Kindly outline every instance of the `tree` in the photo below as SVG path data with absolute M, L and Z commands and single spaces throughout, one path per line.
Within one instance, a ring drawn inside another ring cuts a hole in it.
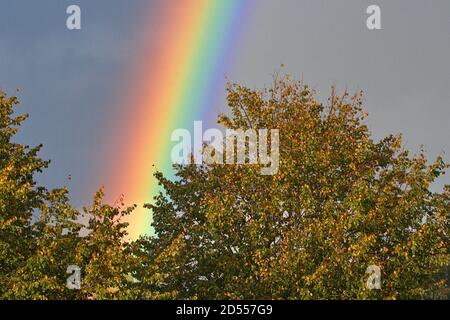
M 11 142 L 20 125 L 26 119 L 27 115 L 14 116 L 14 108 L 18 103 L 17 99 L 0 92 L 0 299 L 117 299 L 134 298 L 137 294 L 133 292 L 135 283 L 130 276 L 136 265 L 131 249 L 131 244 L 125 240 L 127 224 L 121 221 L 122 217 L 130 213 L 135 207 L 122 209 L 123 205 L 111 206 L 102 203 L 103 188 L 95 194 L 93 205 L 84 212 L 88 219 L 86 227 L 82 222 L 83 215 L 71 206 L 66 187 L 48 191 L 44 186 L 38 186 L 34 178 L 36 173 L 42 172 L 50 163 L 41 159 L 37 155 L 42 146 L 32 147 Z M 75 265 L 81 269 L 81 290 L 71 290 L 66 285 L 68 266 Z
M 46 167 L 48 163 L 40 159 L 36 155 L 41 146 L 32 148 L 11 142 L 12 137 L 17 133 L 17 127 L 26 119 L 26 115 L 13 117 L 13 108 L 17 103 L 17 99 L 13 97 L 8 98 L 5 93 L 0 92 L 0 262 L 0 296 L 4 295 L 11 285 L 8 280 L 9 274 L 21 266 L 34 249 L 32 225 L 31 221 L 34 210 L 42 204 L 44 196 L 44 189 L 36 186 L 33 175 Z
M 68 199 L 68 190 L 64 188 L 48 191 L 44 186 L 38 186 L 34 178 L 35 174 L 43 171 L 50 163 L 41 159 L 37 155 L 42 146 L 31 147 L 12 142 L 14 135 L 18 132 L 18 128 L 28 115 L 14 116 L 14 108 L 18 103 L 17 97 L 7 97 L 5 93 L 0 92 L 0 262 L 0 297 L 8 299 L 63 299 L 75 296 L 65 287 L 67 265 L 73 260 L 75 245 L 79 239 L 78 233 L 82 225 L 76 221 L 78 214 L 71 206 Z
M 17 99 L 0 94 L 0 299 L 170 299 L 174 298 L 295 299 L 374 299 L 444 298 L 448 296 L 449 242 L 449 204 L 450 186 L 446 185 L 442 192 L 433 192 L 430 185 L 449 168 L 440 156 L 429 164 L 422 149 L 415 157 L 402 147 L 400 136 L 389 136 L 375 143 L 364 123 L 365 114 L 362 109 L 362 94 L 337 96 L 333 93 L 325 106 L 316 100 L 314 91 L 286 77 L 275 82 L 272 88 L 260 91 L 236 85 L 228 86 L 228 101 L 232 115 L 220 115 L 219 122 L 229 129 L 280 129 L 280 168 L 275 175 L 261 175 L 261 164 L 176 166 L 177 180 L 168 180 L 160 171 L 155 175 L 163 189 L 152 206 L 155 236 L 141 238 L 134 242 L 129 242 L 123 217 L 131 213 L 134 207 L 124 207 L 123 202 L 113 206 L 103 203 L 103 188 L 96 193 L 92 204 L 82 214 L 71 206 L 67 188 L 49 190 L 37 184 L 34 177 L 49 165 L 37 156 L 41 146 L 33 148 L 12 141 L 26 115 L 13 116 Z M 70 264 L 81 268 L 81 290 L 66 288 L 67 268 Z M 381 270 L 381 290 L 370 290 L 366 283 L 368 266 Z
M 446 273 L 449 263 L 449 185 L 440 193 L 431 191 L 430 185 L 449 168 L 440 156 L 429 165 L 422 150 L 413 157 L 402 147 L 401 136 L 389 136 L 375 143 L 364 123 L 362 92 L 351 96 L 346 92 L 339 96 L 333 93 L 325 105 L 318 102 L 313 91 L 307 85 L 284 78 L 275 80 L 273 87 L 260 91 L 237 85 L 230 85 L 227 90 L 231 115 L 220 115 L 219 123 L 230 129 L 280 129 L 280 167 L 277 174 L 270 176 L 260 175 L 260 165 L 175 165 L 177 179 L 171 182 L 160 172 L 155 175 L 164 189 L 148 207 L 152 209 L 156 237 L 146 241 L 155 254 L 148 255 L 148 264 L 163 274 L 169 274 L 159 284 L 163 292 L 174 293 L 179 298 L 222 299 L 384 299 L 445 298 L 448 291 Z M 381 269 L 381 290 L 370 290 L 366 284 L 367 269 L 372 264 Z
M 67 267 L 75 262 L 75 248 L 80 239 L 79 232 L 82 226 L 77 220 L 78 212 L 68 203 L 68 192 L 66 188 L 52 190 L 44 197 L 45 202 L 38 208 L 39 212 L 31 226 L 33 234 L 30 244 L 32 250 L 16 268 L 8 274 L 8 290 L 5 294 L 5 298 L 20 299 L 72 299 L 76 297 L 75 292 L 66 287 Z
M 132 275 L 135 259 L 132 254 L 130 243 L 126 241 L 128 223 L 122 221 L 123 217 L 131 213 L 135 206 L 122 209 L 123 203 L 115 207 L 102 203 L 104 195 L 104 189 L 102 188 L 95 194 L 92 206 L 84 209 L 86 215 L 89 219 L 85 236 L 81 238 L 75 249 L 75 264 L 81 268 L 82 272 L 82 283 L 78 298 L 83 299 L 132 299 L 136 297 L 133 293 L 133 280 Z

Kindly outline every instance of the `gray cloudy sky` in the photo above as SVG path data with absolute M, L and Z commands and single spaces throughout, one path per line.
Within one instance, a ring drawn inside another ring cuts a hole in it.
M 414 151 L 423 143 L 430 157 L 449 151 L 450 83 L 450 1 L 446 0 L 326 0 L 258 0 L 249 16 L 239 44 L 237 58 L 226 75 L 230 80 L 256 87 L 270 84 L 273 73 L 283 64 L 285 72 L 306 82 L 317 90 L 324 101 L 333 83 L 341 90 L 346 86 L 351 90 L 363 89 L 366 94 L 366 107 L 370 115 L 367 121 L 376 138 L 392 133 L 403 133 L 407 147 Z M 101 181 L 97 175 L 102 130 L 117 104 L 112 103 L 117 96 L 113 95 L 124 83 L 123 74 L 129 67 L 136 47 L 133 43 L 143 19 L 152 19 L 153 12 L 148 11 L 150 0 L 86 0 L 80 1 L 42 0 L 0 0 L 0 87 L 10 93 L 20 87 L 21 111 L 31 113 L 18 139 L 30 145 L 44 143 L 43 157 L 52 159 L 51 166 L 39 180 L 52 187 L 67 183 L 67 175 L 73 175 L 69 185 L 76 205 L 86 203 Z M 79 4 L 82 10 L 83 28 L 78 32 L 71 32 L 65 29 L 66 7 L 70 4 Z M 374 3 L 381 7 L 382 30 L 370 31 L 366 28 L 366 7 Z M 438 184 L 450 183 L 449 175 Z

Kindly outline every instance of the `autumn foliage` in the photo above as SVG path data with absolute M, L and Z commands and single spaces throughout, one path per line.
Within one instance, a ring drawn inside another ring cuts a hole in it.
M 449 240 L 449 205 L 450 185 L 440 192 L 432 191 L 431 185 L 449 167 L 440 157 L 429 164 L 422 149 L 413 157 L 402 145 L 400 136 L 390 136 L 374 142 L 364 120 L 362 93 L 337 95 L 333 92 L 326 103 L 320 103 L 310 87 L 285 77 L 275 80 L 272 87 L 262 90 L 253 90 L 237 85 L 229 85 L 227 89 L 230 113 L 219 117 L 219 124 L 232 129 L 278 129 L 280 133 L 280 167 L 276 175 L 261 175 L 258 164 L 175 165 L 177 179 L 169 180 L 159 171 L 155 176 L 164 190 L 147 206 L 153 217 L 154 236 L 127 242 L 124 216 L 132 213 L 133 207 L 113 207 L 102 202 L 103 189 L 96 194 L 92 205 L 84 211 L 88 224 L 70 204 L 66 188 L 51 191 L 36 185 L 34 175 L 48 165 L 37 156 L 38 149 L 16 144 L 11 140 L 25 116 L 13 117 L 14 99 L 1 95 L 0 146 L 0 297 L 8 299 L 440 299 L 448 297 Z M 66 289 L 66 267 L 71 264 L 79 265 L 83 272 L 81 290 Z M 368 265 L 377 265 L 381 271 L 381 290 L 370 290 L 366 285 Z

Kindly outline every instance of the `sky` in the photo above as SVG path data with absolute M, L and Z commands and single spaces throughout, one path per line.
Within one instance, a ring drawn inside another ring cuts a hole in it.
M 449 151 L 450 83 L 450 0 L 367 0 L 258 0 L 247 16 L 233 53 L 234 59 L 223 78 L 255 89 L 270 85 L 273 75 L 283 65 L 282 71 L 308 84 L 317 90 L 319 99 L 325 102 L 332 84 L 340 91 L 347 87 L 349 91 L 363 90 L 365 94 L 365 107 L 369 114 L 367 122 L 376 140 L 392 133 L 402 133 L 407 147 L 414 153 L 422 143 L 430 158 Z M 104 165 L 99 159 L 104 150 L 105 129 L 120 109 L 128 107 L 117 103 L 127 84 L 135 58 L 140 55 L 138 41 L 145 35 L 150 42 L 159 29 L 149 30 L 144 28 L 145 21 L 156 18 L 162 1 L 138 0 L 39 0 L 0 0 L 0 89 L 18 96 L 21 103 L 19 111 L 30 115 L 16 140 L 30 145 L 45 144 L 40 156 L 51 161 L 49 169 L 39 176 L 39 181 L 49 187 L 69 186 L 71 197 L 76 206 L 85 205 L 90 201 L 92 194 L 103 182 L 99 173 Z M 66 29 L 66 7 L 72 4 L 78 4 L 82 11 L 82 29 L 75 31 Z M 366 26 L 366 9 L 371 3 L 381 7 L 381 30 L 368 30 Z M 216 110 L 226 110 L 224 89 L 217 106 L 211 106 Z M 435 186 L 437 190 L 450 180 L 448 175 Z M 178 0 L 163 0 L 172 2 L 175 7 Z M 448 163 L 450 159 L 447 153 L 444 157 Z

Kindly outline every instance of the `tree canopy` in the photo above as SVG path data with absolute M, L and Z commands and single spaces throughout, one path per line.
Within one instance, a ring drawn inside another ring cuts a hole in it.
M 176 291 L 178 298 L 223 299 L 399 299 L 444 297 L 446 289 L 446 269 L 449 263 L 449 186 L 441 193 L 431 192 L 430 185 L 448 166 L 441 157 L 428 165 L 423 151 L 414 157 L 401 147 L 401 136 L 389 136 L 377 142 L 373 141 L 364 120 L 362 92 L 351 96 L 346 92 L 339 96 L 332 94 L 326 105 L 319 103 L 310 87 L 286 78 L 277 81 L 267 90 L 254 90 L 238 85 L 228 86 L 228 104 L 232 113 L 219 116 L 219 122 L 227 128 L 277 128 L 280 133 L 280 168 L 276 175 L 260 175 L 259 165 L 176 166 L 177 181 L 168 180 L 160 173 L 156 175 L 164 190 L 151 206 L 157 238 L 152 239 L 158 253 L 154 261 L 171 276 L 164 284 L 165 290 Z M 381 290 L 368 290 L 366 270 L 371 264 L 381 268 Z
M 449 185 L 439 192 L 432 191 L 432 184 L 449 167 L 440 156 L 430 164 L 422 149 L 414 156 L 402 146 L 401 137 L 392 135 L 375 142 L 365 122 L 362 93 L 336 95 L 334 89 L 328 101 L 320 104 L 315 92 L 306 85 L 283 76 L 267 89 L 259 90 L 231 83 L 227 88 L 229 114 L 219 115 L 219 124 L 228 129 L 279 129 L 279 170 L 274 175 L 261 175 L 261 164 L 241 164 L 175 165 L 176 179 L 169 179 L 159 172 L 154 175 L 163 189 L 147 207 L 153 216 L 154 236 L 142 237 L 134 241 L 127 240 L 125 217 L 135 209 L 121 204 L 114 206 L 103 203 L 103 187 L 95 194 L 92 204 L 80 212 L 71 206 L 67 187 L 51 190 L 37 184 L 35 176 L 50 164 L 37 156 L 41 146 L 31 147 L 13 142 L 13 138 L 26 115 L 14 116 L 17 98 L 0 95 L 0 298 L 5 299 L 440 299 L 448 297 L 449 241 Z M 69 265 L 77 265 L 81 271 L 81 285 L 78 291 L 66 287 Z M 368 266 L 376 266 L 380 269 L 381 289 L 371 289 L 367 286 Z

